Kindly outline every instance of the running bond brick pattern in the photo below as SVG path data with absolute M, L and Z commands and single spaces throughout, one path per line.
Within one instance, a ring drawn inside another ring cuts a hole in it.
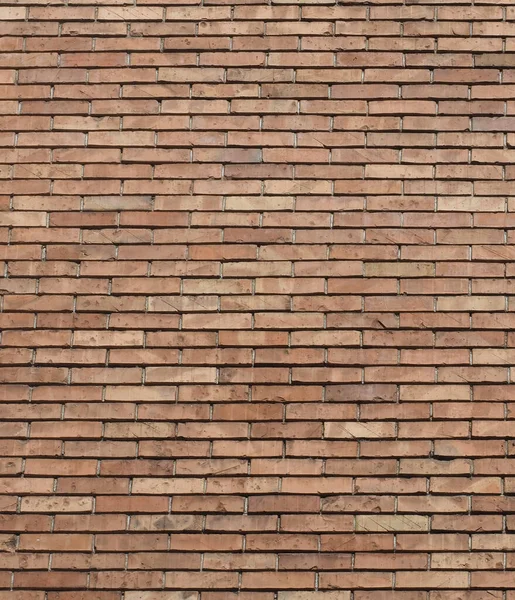
M 0 8 L 0 214 L 3 267 L 0 360 L 0 600 L 515 600 L 515 392 L 510 379 L 515 350 L 515 8 L 508 0 L 466 1 L 328 0 L 176 0 L 2 0 Z

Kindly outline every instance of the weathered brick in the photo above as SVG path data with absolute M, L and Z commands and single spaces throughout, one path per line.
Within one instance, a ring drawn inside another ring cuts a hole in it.
M 481 600 L 485 595 L 512 600 L 514 449 L 510 436 L 515 397 L 510 386 L 514 354 L 512 193 L 514 136 L 513 7 L 442 2 L 403 6 L 380 0 L 369 6 L 336 6 L 329 0 L 277 0 L 272 4 L 207 0 L 204 5 L 117 1 L 111 4 L 49 5 L 31 0 L 0 8 L 0 130 L 0 243 L 3 268 L 0 449 L 1 487 L 0 549 L 4 555 L 0 600 L 121 600 L 274 600 L 387 600 Z

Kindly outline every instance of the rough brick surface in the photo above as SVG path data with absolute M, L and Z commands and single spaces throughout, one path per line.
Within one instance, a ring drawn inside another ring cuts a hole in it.
M 515 600 L 515 392 L 511 384 L 515 347 L 515 10 L 508 0 L 349 0 L 203 0 L 0 0 L 0 244 L 4 273 L 0 319 L 0 600 Z

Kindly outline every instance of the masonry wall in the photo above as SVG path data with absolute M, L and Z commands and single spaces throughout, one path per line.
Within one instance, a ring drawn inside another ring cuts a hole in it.
M 515 395 L 510 378 L 515 355 L 515 242 L 515 8 L 508 2 L 368 2 L 220 0 L 189 1 L 1 0 L 0 13 L 0 178 L 2 284 L 0 368 L 0 600 L 515 600 Z

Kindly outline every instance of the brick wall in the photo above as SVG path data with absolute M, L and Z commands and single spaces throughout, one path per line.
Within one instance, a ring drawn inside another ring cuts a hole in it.
M 3 267 L 0 363 L 0 600 L 515 600 L 515 393 L 509 379 L 515 356 L 515 265 L 515 8 L 506 1 L 335 2 L 328 0 L 203 0 L 111 0 L 1 0 L 0 15 L 0 230 Z

